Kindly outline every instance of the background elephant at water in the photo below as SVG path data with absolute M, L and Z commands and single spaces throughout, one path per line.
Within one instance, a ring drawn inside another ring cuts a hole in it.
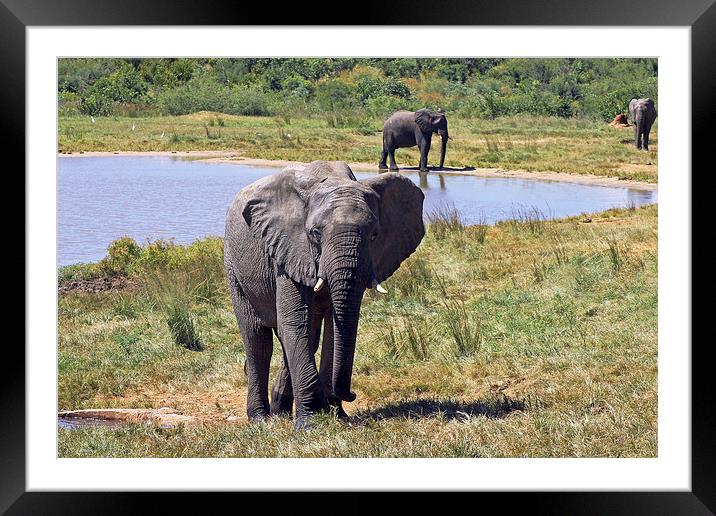
M 443 112 L 426 109 L 422 109 L 415 112 L 405 111 L 399 111 L 390 116 L 384 123 L 383 132 L 383 148 L 379 169 L 387 169 L 386 157 L 390 156 L 390 170 L 398 170 L 395 158 L 395 149 L 417 145 L 420 150 L 419 170 L 428 171 L 428 157 L 433 132 L 439 134 L 441 138 L 441 153 L 439 166 L 441 170 L 444 164 L 447 142 L 449 138 L 447 119 Z
M 341 402 L 355 400 L 351 387 L 352 370 L 362 296 L 366 288 L 378 288 L 418 246 L 424 235 L 422 218 L 423 192 L 408 179 L 398 174 L 383 174 L 358 182 L 345 163 L 315 162 L 303 169 L 293 167 L 249 185 L 237 194 L 227 214 L 224 249 L 226 274 L 237 320 L 244 343 L 248 387 L 247 414 L 251 420 L 261 419 L 272 413 L 290 413 L 295 400 L 295 426 L 300 429 L 308 425 L 313 414 Z M 273 347 L 272 332 L 276 334 L 282 346 L 284 362 L 269 402 L 268 387 L 269 366 Z M 320 372 L 316 366 L 314 357 L 323 330 L 323 344 Z
M 650 130 L 657 116 L 657 113 L 652 99 L 649 98 L 635 99 L 630 100 L 629 107 L 629 113 L 634 125 L 635 145 L 638 149 L 648 150 Z

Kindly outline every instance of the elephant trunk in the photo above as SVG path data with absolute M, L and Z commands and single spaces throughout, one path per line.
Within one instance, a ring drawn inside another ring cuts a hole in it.
M 439 129 L 438 133 L 441 138 L 441 152 L 439 165 L 439 169 L 443 169 L 445 159 L 447 143 L 449 138 L 447 127 L 443 129 Z
M 361 300 L 367 283 L 359 255 L 361 236 L 360 231 L 348 230 L 334 236 L 329 256 L 324 256 L 327 281 L 330 291 L 333 307 L 334 352 L 331 385 L 332 394 L 335 398 L 349 402 L 355 400 L 356 394 L 350 391 Z
M 336 285 L 332 291 L 334 307 L 333 319 L 334 331 L 334 351 L 332 385 L 333 396 L 338 399 L 351 402 L 357 397 L 351 390 L 352 371 L 355 351 L 360 305 L 362 294 L 356 294 L 354 287 Z

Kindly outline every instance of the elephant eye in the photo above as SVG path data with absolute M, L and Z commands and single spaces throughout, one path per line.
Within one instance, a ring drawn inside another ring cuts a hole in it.
M 321 236 L 321 231 L 315 226 L 311 228 L 310 233 L 311 237 L 317 242 L 320 242 Z
M 370 236 L 371 242 L 376 240 L 374 239 L 376 239 L 378 235 L 378 231 L 374 231 L 371 236 L 371 238 Z

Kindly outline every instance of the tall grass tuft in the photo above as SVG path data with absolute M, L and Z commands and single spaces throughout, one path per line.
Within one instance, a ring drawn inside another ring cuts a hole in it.
M 389 292 L 388 297 L 392 299 L 401 297 L 406 298 L 412 298 L 423 301 L 432 284 L 433 274 L 426 260 L 418 254 L 406 261 L 386 283 Z
M 421 361 L 426 360 L 430 357 L 430 346 L 432 339 L 428 326 L 424 321 L 413 322 L 410 318 L 404 318 L 404 336 L 410 350 L 414 358 Z
M 189 350 L 194 351 L 202 351 L 204 348 L 196 326 L 195 319 L 191 313 L 189 307 L 183 303 L 177 300 L 172 300 L 165 306 L 166 316 L 166 321 L 168 325 L 175 342 Z
M 475 241 L 480 244 L 484 244 L 485 243 L 489 226 L 483 218 L 478 224 L 473 225 L 469 227 L 470 231 L 470 235 L 475 237 Z
M 624 249 L 620 245 L 613 233 L 612 236 L 606 239 L 608 247 L 608 252 L 611 263 L 612 269 L 614 273 L 618 273 L 622 270 L 625 263 Z
M 447 327 L 449 336 L 451 337 L 454 355 L 459 358 L 470 356 L 477 352 L 480 349 L 483 339 L 481 322 L 470 315 L 463 300 L 451 298 L 448 293 L 445 283 L 440 277 L 436 275 L 436 279 L 441 293 L 442 317 Z
M 409 352 L 416 361 L 424 361 L 430 358 L 434 338 L 429 323 L 412 315 L 406 315 L 399 318 L 397 324 L 393 324 L 386 329 L 381 330 L 378 335 L 379 341 L 386 346 L 389 357 L 393 360 L 399 359 Z
M 552 253 L 555 259 L 556 264 L 559 266 L 566 264 L 568 262 L 569 258 L 566 248 L 566 246 L 563 239 L 556 235 L 554 235 L 552 241 L 553 239 L 552 249 Z
M 460 213 L 453 204 L 444 204 L 435 208 L 427 214 L 427 220 L 429 224 L 429 230 L 437 240 L 443 240 L 449 236 L 454 235 L 462 236 L 465 229 Z
M 506 223 L 515 229 L 525 228 L 533 234 L 536 235 L 540 235 L 544 232 L 548 225 L 548 216 L 543 213 L 538 207 L 524 207 L 520 206 L 512 209 L 512 218 Z
M 197 297 L 197 285 L 191 275 L 183 271 L 171 272 L 161 269 L 155 269 L 144 273 L 142 283 L 146 294 L 164 313 L 165 319 L 175 343 L 193 351 L 203 351 L 203 344 L 191 308 Z
M 547 266 L 543 261 L 535 259 L 532 263 L 531 268 L 533 279 L 535 283 L 539 283 L 543 282 L 547 275 L 547 270 L 548 270 Z

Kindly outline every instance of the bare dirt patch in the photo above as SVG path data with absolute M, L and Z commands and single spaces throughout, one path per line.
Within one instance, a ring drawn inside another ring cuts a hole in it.
M 615 116 L 615 117 L 609 124 L 610 126 L 617 127 L 621 128 L 630 127 L 627 117 L 625 114 L 619 114 Z
M 655 165 L 649 163 L 645 164 L 629 163 L 625 163 L 618 166 L 617 170 L 624 172 L 635 173 L 651 173 L 655 171 Z
M 103 276 L 98 278 L 70 280 L 65 282 L 58 286 L 58 292 L 61 294 L 72 292 L 87 292 L 91 293 L 104 292 L 112 290 L 119 290 L 127 288 L 133 284 L 127 278 L 118 276 L 112 277 Z
M 66 422 L 94 421 L 101 422 L 111 421 L 118 422 L 126 422 L 139 423 L 144 422 L 154 424 L 163 427 L 173 427 L 188 424 L 193 424 L 198 421 L 195 417 L 183 414 L 177 410 L 167 407 L 163 407 L 158 409 L 141 409 L 125 408 L 103 409 L 87 409 L 71 411 L 62 411 L 58 413 L 58 418 Z
M 217 423 L 228 422 L 247 423 L 247 418 L 245 414 L 246 404 L 246 391 L 242 390 L 226 390 L 191 392 L 141 391 L 112 398 L 111 405 L 130 406 L 171 407 L 183 414 L 189 414 L 201 423 Z

